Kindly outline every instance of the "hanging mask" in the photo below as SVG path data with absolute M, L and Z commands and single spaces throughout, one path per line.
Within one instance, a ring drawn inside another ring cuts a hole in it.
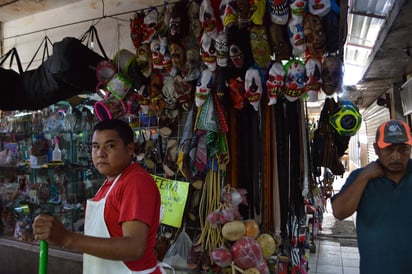
M 187 33 L 188 27 L 187 15 L 185 14 L 186 10 L 186 4 L 183 0 L 179 2 L 175 3 L 173 7 L 170 15 L 169 24 L 169 37 L 168 37 L 170 41 L 179 41 L 184 37 L 185 37 Z
M 291 46 L 288 40 L 288 34 L 287 36 L 286 26 L 282 26 L 277 24 L 272 23 L 269 27 L 269 40 L 270 44 L 274 57 L 275 60 L 280 62 L 282 60 L 289 60 L 291 56 Z
M 271 58 L 271 51 L 265 26 L 261 25 L 253 25 L 250 30 L 250 38 L 251 46 L 253 57 L 255 61 L 261 69 L 266 68 L 266 67 Z
M 320 91 L 322 83 L 321 72 L 321 63 L 319 59 L 315 58 L 309 58 L 305 63 L 306 78 L 305 89 L 309 97 L 308 100 L 310 102 L 314 102 L 318 101 L 318 95 Z
M 142 88 L 138 90 L 137 100 L 141 108 L 141 112 L 144 114 L 148 114 L 149 113 L 150 105 L 150 100 L 149 93 L 146 86 L 142 86 Z
M 168 46 L 168 41 L 167 37 L 161 37 L 159 38 L 160 42 L 160 52 L 163 57 L 162 62 L 163 71 L 166 73 L 176 75 L 172 73 L 173 69 L 173 68 L 171 56 Z
M 151 51 L 150 50 L 149 45 L 145 44 L 142 44 L 137 48 L 136 53 L 136 60 L 138 69 L 140 70 L 143 75 L 147 78 L 149 77 L 152 71 Z
M 179 76 L 176 76 L 174 80 L 175 92 L 179 106 L 185 111 L 189 111 L 191 109 L 193 101 L 192 96 L 192 85 L 187 82 L 183 80 L 183 78 L 178 75 Z
M 306 0 L 289 0 L 289 7 L 291 14 L 292 17 L 297 17 L 301 19 L 303 19 L 304 13 L 305 15 L 306 3 L 307 5 Z
M 217 54 L 217 65 L 220 67 L 225 67 L 228 65 L 229 53 L 229 46 L 227 36 L 225 31 L 221 31 L 223 32 L 220 32 L 215 40 L 215 46 Z
M 328 56 L 323 59 L 322 66 L 322 82 L 323 80 L 322 88 L 323 92 L 328 96 L 332 95 L 336 92 L 341 91 L 343 79 L 343 66 L 341 61 L 338 57 L 334 56 Z
M 152 76 L 149 88 L 149 95 L 150 103 L 149 107 L 151 111 L 152 111 L 157 115 L 158 115 L 163 111 L 165 107 L 165 103 L 163 99 L 162 88 L 163 90 L 163 76 L 160 74 L 154 74 Z
M 158 70 L 159 70 L 163 69 L 164 55 L 165 54 L 161 52 L 160 38 L 157 38 L 153 39 L 150 45 L 150 49 L 152 54 L 152 59 L 153 69 Z
M 146 43 L 144 44 L 150 43 L 157 33 L 156 26 L 157 28 L 158 18 L 158 12 L 156 8 L 151 8 L 145 16 L 144 19 L 142 29 L 143 27 L 143 38 L 142 43 Z
M 237 22 L 237 0 L 222 0 L 219 7 L 220 18 L 222 22 L 224 27 L 226 27 Z
M 165 4 L 161 7 L 158 9 L 157 24 L 156 28 L 157 30 L 157 35 L 163 37 L 167 36 L 168 35 L 169 27 L 169 22 L 171 11 L 171 5 L 168 5 L 165 1 Z
M 217 53 L 216 48 L 215 48 L 213 36 L 207 33 L 203 33 L 201 40 L 201 46 L 200 53 L 202 62 L 207 66 L 210 71 L 216 71 Z
M 191 35 L 195 38 L 196 41 L 200 41 L 200 40 L 202 33 L 202 26 L 199 18 L 200 10 L 200 4 L 196 1 L 192 0 L 194 1 L 190 1 L 187 14 L 189 22 L 189 26 Z
M 243 53 L 239 47 L 235 44 L 232 44 L 229 49 L 229 55 L 232 62 L 236 68 L 243 68 L 244 64 L 244 57 Z
M 194 47 L 189 49 L 186 51 L 186 62 L 182 69 L 181 74 L 185 81 L 190 82 L 199 78 L 201 71 L 201 62 L 199 53 L 200 49 L 198 47 Z
M 240 28 L 244 28 L 248 26 L 249 24 L 249 17 L 250 7 L 249 0 L 237 0 L 237 9 L 238 7 L 237 13 L 238 17 L 237 15 L 238 27 Z
M 326 38 L 321 19 L 319 16 L 314 15 L 310 14 L 306 14 L 304 17 L 304 35 L 306 42 L 306 49 L 310 56 L 321 58 L 324 55 L 326 46 Z
M 257 110 L 258 112 L 260 103 L 262 92 L 263 94 L 262 77 L 262 73 L 259 68 L 255 67 L 251 67 L 246 71 L 245 78 L 245 97 L 253 107 L 256 112 Z
M 202 0 L 202 2 L 200 6 L 200 13 L 199 18 L 202 26 L 203 32 L 203 34 L 208 33 L 217 33 L 216 19 L 213 10 L 210 0 Z
M 130 27 L 131 35 L 131 39 L 135 48 L 138 48 L 140 45 L 143 39 L 143 30 L 142 25 L 143 27 L 144 14 L 141 12 L 136 12 L 134 18 L 130 20 Z
M 285 87 L 285 73 L 286 75 L 283 65 L 279 62 L 273 62 L 269 69 L 268 74 L 268 79 L 266 82 L 266 84 L 268 95 L 269 100 L 268 105 L 272 105 L 277 103 L 277 98 L 279 98 L 283 95 L 283 91 Z
M 309 12 L 314 15 L 323 16 L 327 14 L 330 10 L 331 8 L 331 4 L 330 0 L 308 0 L 308 2 Z
M 251 11 L 250 18 L 251 22 L 256 25 L 262 25 L 263 23 L 263 18 L 265 13 L 266 5 L 266 0 L 251 0 L 249 1 L 250 7 L 250 13 Z
M 245 85 L 244 81 L 241 77 L 237 77 L 229 80 L 229 88 L 230 96 L 233 102 L 233 105 L 235 109 L 241 109 L 243 108 L 245 104 L 245 100 L 244 96 L 245 92 Z
M 286 76 L 285 88 L 284 93 L 286 99 L 292 102 L 297 100 L 299 98 L 304 94 L 305 76 L 306 76 L 304 63 L 299 60 L 294 59 L 287 62 L 285 66 Z
M 178 71 L 180 71 L 183 67 L 186 62 L 186 54 L 183 48 L 180 44 L 174 42 L 169 45 L 169 50 L 173 67 Z
M 288 21 L 289 17 L 289 7 L 288 0 L 268 0 L 267 3 L 267 7 L 269 11 L 271 22 L 281 25 L 286 25 Z
M 288 25 L 288 27 L 289 41 L 292 46 L 292 52 L 294 56 L 298 56 L 304 53 L 304 52 L 306 48 L 306 43 L 304 38 L 303 29 L 303 24 L 302 20 L 298 19 L 294 19 L 294 17 L 293 17 L 289 20 Z
M 196 87 L 195 99 L 195 103 L 197 107 L 198 107 L 202 106 L 209 95 L 213 86 L 214 76 L 212 72 L 208 69 L 204 69 L 201 74 Z
M 165 77 L 164 82 L 163 89 L 162 87 L 162 92 L 165 103 L 165 108 L 169 110 L 175 110 L 177 107 L 177 97 L 175 91 L 174 81 L 173 77 Z

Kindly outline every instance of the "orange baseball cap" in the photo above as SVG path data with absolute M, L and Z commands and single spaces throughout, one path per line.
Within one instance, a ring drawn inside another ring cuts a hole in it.
M 393 144 L 407 144 L 412 146 L 412 139 L 410 127 L 404 121 L 396 120 L 391 120 L 381 124 L 378 128 L 376 134 L 376 142 L 379 148 L 385 148 Z

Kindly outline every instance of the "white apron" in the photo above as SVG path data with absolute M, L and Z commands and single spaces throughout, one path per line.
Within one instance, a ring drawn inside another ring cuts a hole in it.
M 105 259 L 87 254 L 83 254 L 83 274 L 148 274 L 153 272 L 157 267 L 161 267 L 162 272 L 165 273 L 161 266 L 162 262 L 152 268 L 140 271 L 131 271 L 122 261 Z M 86 208 L 85 231 L 85 235 L 88 235 L 97 237 L 110 238 L 110 236 L 104 220 L 104 211 L 106 199 L 114 186 L 117 182 L 121 174 L 119 174 L 115 179 L 110 188 L 103 199 L 96 201 L 88 200 Z

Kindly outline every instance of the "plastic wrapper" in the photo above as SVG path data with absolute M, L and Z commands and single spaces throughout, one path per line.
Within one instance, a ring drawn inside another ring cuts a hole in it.
M 234 243 L 232 247 L 232 257 L 237 266 L 245 270 L 251 268 L 255 267 L 264 261 L 261 248 L 256 240 L 248 237 L 244 237 Z
M 192 241 L 189 236 L 185 231 L 184 228 L 180 233 L 176 239 L 176 240 L 170 247 L 164 257 L 163 262 L 168 264 L 175 268 L 185 269 L 189 268 L 187 264 L 187 258 L 189 255 L 192 244 L 193 245 Z

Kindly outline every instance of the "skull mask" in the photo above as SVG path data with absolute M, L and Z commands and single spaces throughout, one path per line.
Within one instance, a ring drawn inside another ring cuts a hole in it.
M 336 92 L 340 92 L 343 80 L 343 66 L 341 61 L 338 57 L 334 56 L 328 56 L 324 58 L 322 65 L 322 79 L 323 83 L 322 85 L 322 89 L 325 93 L 325 94 L 329 96 L 334 94 Z
M 214 77 L 212 72 L 208 69 L 204 69 L 202 72 L 197 84 L 196 89 L 195 105 L 198 107 L 202 106 L 210 93 L 213 85 Z
M 326 44 L 326 37 L 323 28 L 322 22 L 320 17 L 315 15 L 310 14 L 306 14 L 304 18 L 304 36 L 306 40 L 306 48 L 310 56 L 315 57 L 320 57 L 324 55 Z
M 229 48 L 228 41 L 226 33 L 223 31 L 219 33 L 219 34 L 215 40 L 215 45 L 217 53 L 217 65 L 220 67 L 226 67 L 228 63 L 229 53 Z
M 257 68 L 251 67 L 246 71 L 245 78 L 245 96 L 246 98 L 253 107 L 255 111 L 258 111 L 262 93 L 263 91 L 261 71 Z
M 267 92 L 268 90 L 268 96 L 269 100 L 268 105 L 272 105 L 277 103 L 277 98 L 279 98 L 283 93 L 283 92 L 285 85 L 285 71 L 283 65 L 279 62 L 273 62 L 269 69 L 268 74 L 268 79 L 266 82 Z

